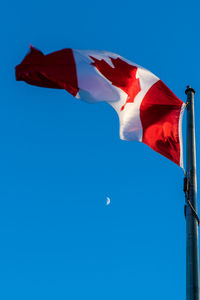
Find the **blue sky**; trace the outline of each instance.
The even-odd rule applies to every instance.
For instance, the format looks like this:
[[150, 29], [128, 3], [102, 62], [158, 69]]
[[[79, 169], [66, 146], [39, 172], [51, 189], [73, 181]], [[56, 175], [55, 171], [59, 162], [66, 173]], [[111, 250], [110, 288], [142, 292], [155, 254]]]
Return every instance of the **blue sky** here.
[[[15, 81], [14, 67], [22, 61], [30, 43], [45, 53], [64, 48], [91, 49], [108, 50], [119, 54], [148, 69], [160, 77], [177, 96], [185, 102], [185, 86], [189, 84], [196, 90], [197, 163], [199, 166], [199, 134], [200, 130], [199, 81], [199, 58], [200, 48], [199, 1], [128, 1], [124, 2], [108, 1], [36, 1], [13, 1], [1, 4], [1, 71], [0, 75], [1, 89], [0, 114], [1, 137], [0, 152], [0, 280], [1, 284], [0, 297], [5, 300], [10, 299], [30, 300], [35, 299], [105, 300], [138, 299], [183, 299], [185, 295], [185, 244], [184, 195], [182, 191], [183, 172], [179, 167], [141, 143], [120, 141], [118, 132], [119, 128], [117, 116], [111, 107], [103, 103], [94, 105], [80, 102], [63, 90], [43, 89]], [[111, 197], [111, 204], [106, 207], [106, 196]], [[184, 146], [185, 150], [185, 116], [183, 122]]]

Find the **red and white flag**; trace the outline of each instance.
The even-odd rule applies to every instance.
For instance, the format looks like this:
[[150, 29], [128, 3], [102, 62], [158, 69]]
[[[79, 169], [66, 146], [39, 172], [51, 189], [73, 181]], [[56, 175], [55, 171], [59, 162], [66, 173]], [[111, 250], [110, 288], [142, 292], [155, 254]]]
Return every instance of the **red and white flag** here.
[[40, 51], [31, 46], [30, 51], [21, 63], [16, 68], [16, 79], [25, 81], [30, 84], [43, 87], [65, 89], [75, 97], [88, 102], [107, 102], [115, 109], [118, 114], [120, 123], [120, 138], [124, 140], [135, 140], [143, 142], [157, 152], [163, 155], [177, 164], [183, 167], [182, 137], [182, 117], [185, 105], [160, 79], [149, 71], [138, 65], [116, 54], [105, 51], [65, 49], [45, 55]]

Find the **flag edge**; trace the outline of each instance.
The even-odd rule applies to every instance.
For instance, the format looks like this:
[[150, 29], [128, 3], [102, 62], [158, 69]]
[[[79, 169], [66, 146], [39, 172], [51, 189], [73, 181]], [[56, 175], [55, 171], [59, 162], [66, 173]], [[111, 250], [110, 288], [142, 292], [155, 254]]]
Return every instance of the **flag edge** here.
[[183, 145], [182, 130], [182, 125], [183, 115], [186, 107], [186, 103], [183, 103], [181, 107], [180, 115], [179, 120], [179, 134], [180, 150], [180, 166], [184, 171], [183, 158]]

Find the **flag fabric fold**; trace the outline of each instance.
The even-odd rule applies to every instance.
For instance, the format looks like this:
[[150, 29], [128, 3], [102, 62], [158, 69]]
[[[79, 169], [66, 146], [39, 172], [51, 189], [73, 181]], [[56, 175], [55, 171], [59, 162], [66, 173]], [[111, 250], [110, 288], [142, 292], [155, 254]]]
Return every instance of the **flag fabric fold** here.
[[183, 168], [182, 134], [182, 120], [185, 104], [156, 76], [149, 71], [138, 65], [116, 54], [106, 51], [84, 50], [65, 49], [45, 55], [40, 51], [31, 46], [30, 51], [21, 63], [16, 68], [16, 80], [21, 80], [36, 86], [51, 88], [65, 89], [75, 97], [84, 101], [93, 103], [98, 102], [107, 102], [115, 109], [119, 117], [120, 127], [120, 138], [129, 141], [135, 140], [143, 142], [157, 152], [161, 154]]

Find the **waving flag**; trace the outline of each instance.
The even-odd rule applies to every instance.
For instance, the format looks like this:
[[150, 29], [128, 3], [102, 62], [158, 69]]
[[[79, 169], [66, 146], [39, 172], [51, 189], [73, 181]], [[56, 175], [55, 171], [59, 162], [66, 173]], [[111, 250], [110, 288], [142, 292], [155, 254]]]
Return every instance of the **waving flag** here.
[[51, 88], [65, 89], [75, 97], [91, 103], [106, 101], [115, 109], [118, 114], [120, 123], [120, 138], [127, 141], [135, 140], [143, 142], [157, 152], [163, 155], [182, 167], [183, 166], [182, 143], [182, 117], [185, 105], [160, 79], [149, 71], [138, 65], [116, 54], [105, 51], [83, 50], [65, 49], [45, 55], [40, 51], [31, 46], [30, 51], [21, 63], [16, 68], [16, 79], [24, 81], [32, 85]]

